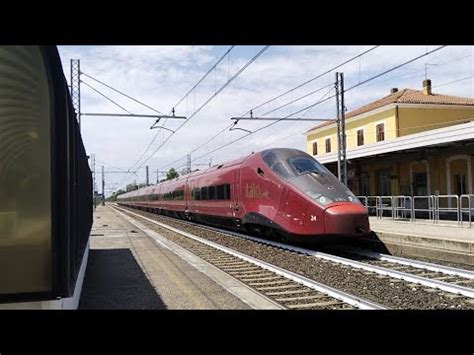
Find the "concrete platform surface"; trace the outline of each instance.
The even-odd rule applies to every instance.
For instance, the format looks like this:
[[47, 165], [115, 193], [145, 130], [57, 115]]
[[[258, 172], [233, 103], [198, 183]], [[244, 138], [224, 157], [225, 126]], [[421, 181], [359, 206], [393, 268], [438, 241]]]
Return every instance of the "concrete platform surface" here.
[[370, 225], [373, 232], [372, 236], [366, 239], [383, 243], [387, 250], [396, 254], [401, 254], [433, 258], [446, 261], [463, 263], [471, 265], [474, 265], [474, 228], [469, 228], [465, 222], [463, 226], [451, 223], [443, 223], [442, 221], [438, 224], [422, 221], [413, 222], [400, 220], [393, 220], [389, 218], [379, 219], [375, 217], [370, 217]]
[[[89, 263], [86, 272], [79, 309], [244, 309], [259, 308], [251, 305], [262, 303], [264, 308], [276, 308], [264, 299], [258, 301], [258, 294], [254, 295], [247, 289], [243, 300], [236, 296], [237, 292], [229, 292], [229, 288], [225, 286], [225, 282], [237, 282], [229, 276], [230, 280], [225, 280], [224, 273], [209, 265], [209, 276], [205, 274], [207, 269], [200, 270], [168, 248], [163, 247], [141, 230], [123, 218], [120, 213], [107, 206], [98, 206], [94, 216], [94, 223], [91, 234]], [[256, 303], [248, 302], [249, 298], [257, 299]], [[216, 279], [215, 274], [220, 272], [220, 279]]]

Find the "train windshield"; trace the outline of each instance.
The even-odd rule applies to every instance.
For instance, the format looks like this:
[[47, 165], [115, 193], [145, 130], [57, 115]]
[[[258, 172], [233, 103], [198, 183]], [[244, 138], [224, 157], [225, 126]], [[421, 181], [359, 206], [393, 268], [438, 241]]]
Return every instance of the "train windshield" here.
[[262, 152], [262, 158], [271, 169], [284, 180], [291, 184], [321, 205], [326, 205], [335, 202], [347, 201], [348, 202], [360, 203], [351, 191], [344, 185], [326, 168], [309, 155], [297, 150], [289, 149], [273, 149]]
[[292, 157], [287, 160], [289, 164], [295, 173], [296, 175], [300, 175], [309, 173], [313, 173], [320, 174], [323, 172], [328, 172], [327, 169], [320, 164], [316, 160], [303, 156], [295, 156], [297, 157]]

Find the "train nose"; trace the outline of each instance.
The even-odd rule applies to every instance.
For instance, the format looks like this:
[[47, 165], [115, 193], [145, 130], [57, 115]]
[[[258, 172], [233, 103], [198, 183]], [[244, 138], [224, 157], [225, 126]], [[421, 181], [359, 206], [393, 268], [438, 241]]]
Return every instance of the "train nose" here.
[[367, 210], [361, 205], [351, 203], [349, 204], [344, 204], [332, 206], [325, 210], [325, 234], [338, 235], [355, 236], [368, 234], [370, 231]]

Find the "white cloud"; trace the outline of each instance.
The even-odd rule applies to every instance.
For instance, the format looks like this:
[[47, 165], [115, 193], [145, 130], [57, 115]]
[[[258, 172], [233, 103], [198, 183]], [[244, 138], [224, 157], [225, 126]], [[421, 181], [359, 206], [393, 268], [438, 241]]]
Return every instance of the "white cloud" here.
[[[184, 156], [231, 123], [230, 117], [243, 114], [251, 108], [368, 49], [371, 46], [272, 46], [174, 136], [147, 162], [151, 172], [181, 158], [185, 164]], [[60, 52], [65, 74], [69, 81], [69, 58], [80, 58], [82, 71], [166, 113], [203, 75], [229, 47], [223, 46], [99, 46], [86, 47], [60, 46]], [[460, 46], [446, 48], [347, 93], [346, 102], [349, 110], [388, 94], [391, 87], [420, 89], [424, 74], [425, 63], [436, 64], [453, 61], [440, 66], [428, 66], [428, 75], [435, 85], [474, 75], [473, 47]], [[154, 119], [83, 117], [83, 136], [88, 154], [95, 154], [98, 161], [127, 169], [137, 160], [158, 131], [149, 129]], [[273, 146], [284, 146], [305, 149], [305, 138], [300, 132], [313, 123], [281, 122], [206, 157], [195, 163], [207, 163], [212, 156], [213, 163], [238, 157], [251, 151]], [[337, 70], [345, 74], [346, 88], [436, 47], [434, 46], [382, 46]], [[230, 60], [225, 59], [188, 98], [177, 107], [176, 113], [188, 116], [208, 98], [263, 47], [257, 46], [237, 47], [231, 52]], [[313, 90], [331, 84], [335, 78], [333, 72], [254, 112], [261, 114]], [[82, 90], [82, 112], [123, 112], [83, 85]], [[154, 113], [83, 76], [83, 81], [91, 84], [133, 113]], [[452, 95], [474, 97], [473, 78], [441, 87], [433, 91]], [[194, 159], [244, 134], [240, 131], [228, 132], [209, 142], [193, 154]], [[278, 111], [272, 115], [281, 117], [313, 103], [328, 91], [326, 89]], [[336, 112], [333, 99], [311, 110], [306, 117], [332, 118]], [[270, 123], [241, 121], [238, 127], [252, 130]], [[110, 183], [129, 182], [137, 178], [130, 176], [127, 180], [116, 173], [106, 177]], [[146, 156], [156, 149], [170, 133], [162, 130]], [[168, 120], [166, 127], [176, 129], [181, 122]], [[138, 181], [144, 181], [145, 171], [143, 167], [138, 173]], [[153, 172], [151, 181], [157, 178]]]

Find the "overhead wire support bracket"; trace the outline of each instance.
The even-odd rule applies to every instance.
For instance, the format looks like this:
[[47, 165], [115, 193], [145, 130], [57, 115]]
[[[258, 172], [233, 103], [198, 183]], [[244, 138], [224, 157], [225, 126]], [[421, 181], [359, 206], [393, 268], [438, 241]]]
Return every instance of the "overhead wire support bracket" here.
[[159, 121], [157, 120], [154, 125], [149, 128], [152, 129], [162, 129], [172, 132], [174, 134], [175, 132], [176, 131], [162, 126], [155, 126], [155, 124]]
[[150, 127], [150, 129], [161, 128], [172, 132], [175, 133], [175, 131], [161, 126], [156, 126], [162, 118], [169, 119], [182, 119], [186, 120], [188, 118], [185, 116], [176, 116], [175, 114], [175, 110], [173, 107], [172, 112], [172, 114], [170, 115], [157, 115], [153, 116], [158, 118], [157, 119], [154, 124]]
[[268, 117], [232, 117], [231, 120], [236, 120], [236, 122], [240, 121], [241, 120], [253, 120], [257, 121], [257, 120], [261, 121], [265, 120], [272, 121], [321, 121], [335, 122], [335, 120], [333, 119], [329, 119], [309, 118], [288, 118]]
[[252, 133], [252, 131], [245, 129], [232, 126], [229, 130], [229, 131], [240, 130], [248, 133]]
[[106, 113], [81, 113], [81, 115], [86, 116], [97, 116], [116, 117], [128, 117], [147, 118], [159, 118], [157, 119], [163, 118], [159, 115], [139, 114], [126, 114]]

